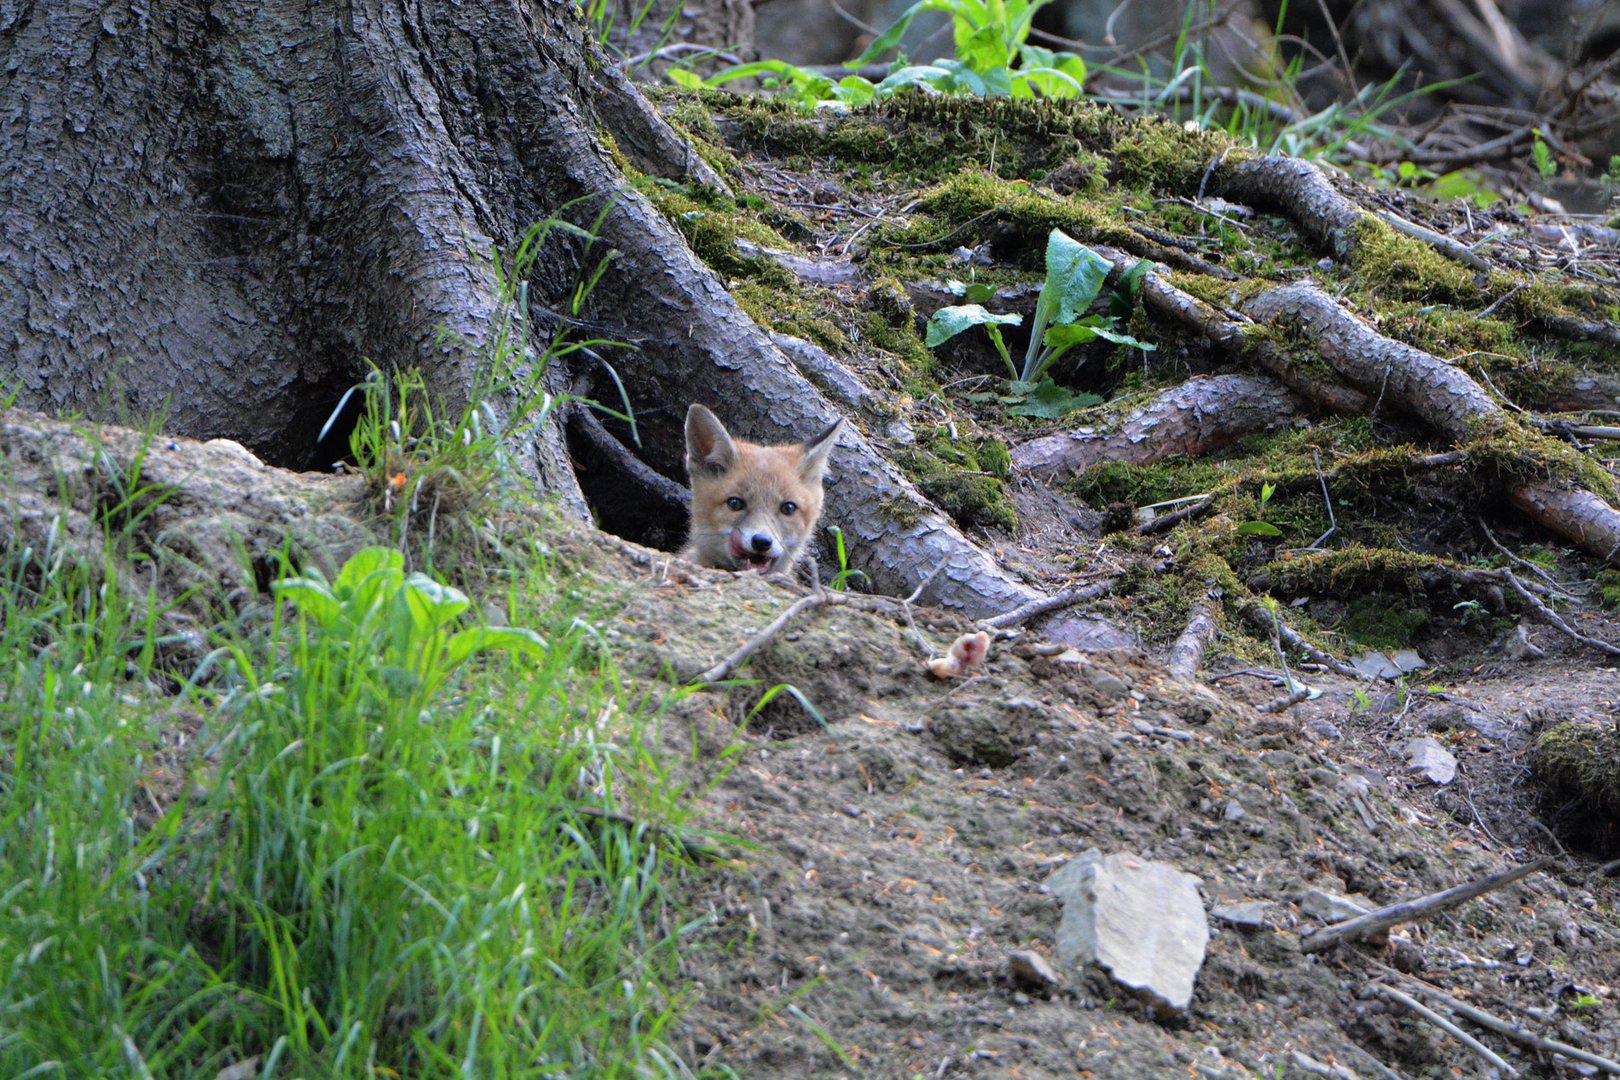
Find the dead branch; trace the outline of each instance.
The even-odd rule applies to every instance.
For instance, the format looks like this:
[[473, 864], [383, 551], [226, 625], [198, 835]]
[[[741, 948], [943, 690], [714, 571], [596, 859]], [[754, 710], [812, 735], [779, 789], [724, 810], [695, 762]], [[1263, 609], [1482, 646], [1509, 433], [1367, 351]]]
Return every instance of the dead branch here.
[[714, 684], [728, 678], [757, 651], [768, 643], [802, 613], [837, 602], [839, 594], [825, 590], [819, 590], [797, 600], [731, 654], [708, 669], [685, 680], [689, 683], [700, 687]]
[[1243, 607], [1242, 612], [1249, 622], [1289, 648], [1301, 651], [1314, 662], [1337, 674], [1366, 682], [1370, 676], [1318, 649], [1285, 622], [1266, 605], [1257, 601], [1251, 601]]
[[1461, 1001], [1422, 981], [1402, 975], [1407, 985], [1441, 1002], [1459, 1015], [1522, 1044], [1543, 1052], [1560, 1054], [1615, 1075], [1620, 1075], [1620, 1063], [1555, 1040], [1544, 1038]]
[[1584, 634], [1571, 626], [1528, 588], [1526, 584], [1507, 568], [1490, 569], [1456, 570], [1455, 575], [1460, 580], [1476, 586], [1486, 583], [1509, 588], [1530, 610], [1532, 617], [1578, 643], [1613, 657], [1620, 657], [1620, 646]]
[[1440, 1028], [1466, 1046], [1493, 1068], [1511, 1078], [1519, 1075], [1506, 1061], [1456, 1024], [1404, 993], [1385, 983], [1373, 982], [1368, 985], [1372, 991], [1401, 1005]]
[[993, 630], [1003, 630], [1020, 625], [1031, 619], [1049, 612], [1099, 598], [1112, 590], [1114, 585], [1113, 580], [1104, 580], [1064, 591], [1049, 597], [1044, 597], [980, 622], [980, 626]]
[[1207, 496], [1177, 510], [1156, 517], [1134, 528], [1132, 532], [1140, 536], [1155, 535], [1169, 531], [1181, 523], [1207, 512], [1214, 503], [1213, 496]]
[[1186, 626], [1173, 645], [1165, 663], [1166, 669], [1171, 675], [1182, 678], [1190, 678], [1199, 668], [1217, 629], [1215, 617], [1216, 608], [1214, 600], [1206, 596], [1195, 604]]
[[1382, 932], [1402, 923], [1417, 921], [1450, 909], [1491, 891], [1502, 888], [1551, 865], [1553, 860], [1549, 855], [1506, 871], [1420, 898], [1387, 906], [1318, 930], [1305, 936], [1300, 942], [1301, 952], [1312, 953], [1322, 951], [1342, 942], [1362, 939]]

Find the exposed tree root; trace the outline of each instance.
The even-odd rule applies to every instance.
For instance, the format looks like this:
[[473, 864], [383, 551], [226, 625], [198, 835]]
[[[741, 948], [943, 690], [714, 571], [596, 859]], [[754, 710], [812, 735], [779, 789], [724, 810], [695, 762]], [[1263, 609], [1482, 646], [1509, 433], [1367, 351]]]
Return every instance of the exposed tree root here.
[[1256, 601], [1250, 601], [1242, 606], [1243, 616], [1267, 636], [1276, 639], [1282, 646], [1302, 652], [1313, 662], [1336, 674], [1361, 681], [1367, 681], [1370, 676], [1318, 649], [1291, 627], [1267, 605]]
[[[1344, 377], [1417, 416], [1456, 443], [1502, 433], [1512, 421], [1487, 390], [1456, 367], [1428, 353], [1379, 334], [1314, 285], [1295, 284], [1263, 292], [1246, 306], [1251, 316], [1298, 331]], [[1542, 525], [1610, 563], [1620, 554], [1620, 514], [1602, 498], [1585, 490], [1541, 480], [1510, 481], [1507, 493], [1514, 504]]]
[[1218, 628], [1216, 620], [1217, 605], [1212, 598], [1205, 597], [1195, 604], [1186, 626], [1171, 648], [1165, 662], [1166, 668], [1171, 675], [1188, 679], [1198, 670]]
[[1285, 388], [1268, 379], [1241, 374], [1191, 379], [1156, 395], [1150, 402], [1134, 410], [1114, 427], [1078, 429], [1072, 432], [1040, 438], [1019, 446], [1012, 451], [1013, 466], [1042, 478], [1076, 474], [1106, 462], [1145, 465], [1171, 456], [1204, 454], [1248, 435], [1291, 423], [1297, 414], [1296, 402]]

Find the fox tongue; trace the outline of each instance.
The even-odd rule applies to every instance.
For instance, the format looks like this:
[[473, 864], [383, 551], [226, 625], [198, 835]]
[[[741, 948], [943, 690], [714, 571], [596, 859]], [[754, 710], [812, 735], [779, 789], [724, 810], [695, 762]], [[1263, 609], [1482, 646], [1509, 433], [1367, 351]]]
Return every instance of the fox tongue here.
[[748, 563], [751, 568], [763, 573], [768, 570], [771, 563], [771, 558], [751, 550], [744, 545], [738, 532], [734, 531], [729, 538], [728, 551], [735, 561]]

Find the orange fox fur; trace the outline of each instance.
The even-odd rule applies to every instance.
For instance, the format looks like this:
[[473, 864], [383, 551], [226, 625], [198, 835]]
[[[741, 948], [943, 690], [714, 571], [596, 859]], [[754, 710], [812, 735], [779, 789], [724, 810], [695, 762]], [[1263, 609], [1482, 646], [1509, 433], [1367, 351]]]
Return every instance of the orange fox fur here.
[[822, 508], [824, 474], [841, 420], [806, 442], [772, 447], [732, 438], [715, 414], [700, 404], [691, 405], [686, 420], [687, 465], [692, 493], [689, 537], [680, 557], [701, 565], [737, 571], [790, 573], [803, 555]]

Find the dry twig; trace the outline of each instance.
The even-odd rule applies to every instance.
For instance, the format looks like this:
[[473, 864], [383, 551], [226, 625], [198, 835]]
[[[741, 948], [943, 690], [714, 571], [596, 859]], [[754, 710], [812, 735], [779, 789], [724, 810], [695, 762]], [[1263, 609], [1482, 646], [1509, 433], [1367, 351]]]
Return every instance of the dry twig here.
[[1420, 898], [1386, 906], [1356, 917], [1325, 927], [1304, 937], [1299, 944], [1303, 953], [1319, 952], [1344, 941], [1361, 939], [1389, 929], [1398, 924], [1421, 920], [1455, 907], [1467, 901], [1513, 883], [1552, 864], [1553, 858], [1545, 856], [1506, 871]]
[[1401, 1005], [1437, 1026], [1464, 1044], [1494, 1069], [1509, 1077], [1515, 1077], [1519, 1075], [1506, 1061], [1456, 1024], [1399, 990], [1384, 983], [1374, 982], [1369, 985], [1373, 991]]

